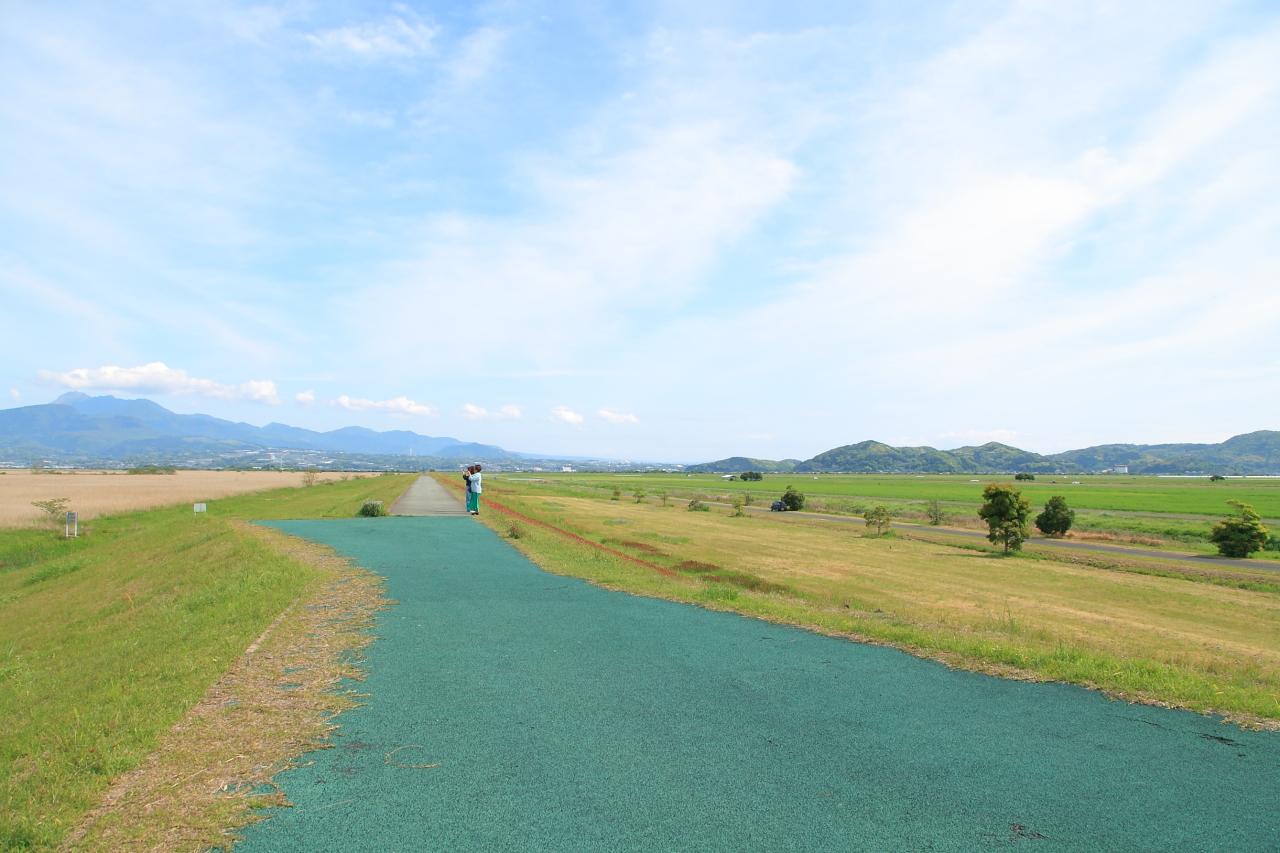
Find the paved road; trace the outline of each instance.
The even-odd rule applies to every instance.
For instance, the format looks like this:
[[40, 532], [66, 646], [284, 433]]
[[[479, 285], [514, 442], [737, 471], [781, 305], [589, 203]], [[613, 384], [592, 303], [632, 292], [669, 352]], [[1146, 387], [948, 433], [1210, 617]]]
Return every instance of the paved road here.
[[332, 749], [318, 751], [276, 779], [294, 805], [249, 828], [237, 851], [532, 850], [959, 850], [1015, 847], [1073, 850], [1273, 850], [1280, 835], [1280, 734], [1240, 730], [1197, 714], [1114, 702], [1082, 688], [1004, 680], [948, 668], [892, 649], [862, 645], [730, 614], [604, 590], [579, 580], [543, 573], [488, 528], [457, 518], [386, 518], [272, 523], [274, 527], [324, 543], [386, 577], [393, 607], [379, 614], [368, 656], [365, 704], [341, 716]]
[[421, 476], [410, 486], [392, 506], [390, 511], [392, 515], [415, 516], [467, 516], [464, 506], [453, 493], [429, 476]]

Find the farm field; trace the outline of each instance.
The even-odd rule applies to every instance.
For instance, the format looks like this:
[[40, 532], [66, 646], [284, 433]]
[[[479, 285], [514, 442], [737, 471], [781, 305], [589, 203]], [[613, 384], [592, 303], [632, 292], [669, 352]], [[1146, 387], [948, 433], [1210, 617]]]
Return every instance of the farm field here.
[[[263, 518], [352, 517], [366, 497], [390, 503], [414, 480], [413, 475], [392, 475], [231, 496], [210, 503], [208, 513], [196, 516], [185, 502], [175, 507], [102, 516], [82, 526], [80, 539], [68, 540], [45, 528], [0, 529], [0, 732], [0, 850], [53, 849], [98, 800], [111, 779], [135, 766], [290, 603], [315, 586], [318, 576], [314, 567], [273, 549], [247, 530], [242, 520]], [[281, 477], [254, 475], [229, 481], [260, 488]], [[129, 485], [145, 476], [100, 476], [101, 481]]]
[[[33, 501], [68, 498], [70, 510], [76, 511], [81, 520], [91, 519], [100, 515], [215, 499], [248, 492], [302, 485], [303, 473], [276, 471], [216, 471], [182, 470], [172, 474], [131, 474], [121, 471], [34, 472], [24, 469], [8, 469], [0, 473], [0, 527], [30, 526], [45, 521], [45, 513], [31, 505]], [[343, 475], [335, 473], [317, 474], [318, 482], [340, 479]]]
[[[1280, 529], [1280, 478], [1229, 479], [1212, 483], [1202, 478], [1182, 478], [1037, 475], [1037, 480], [1016, 482], [1037, 513], [1050, 496], [1062, 494], [1077, 513], [1074, 535], [1156, 547], [1169, 546], [1206, 553], [1214, 551], [1207, 537], [1214, 521], [1233, 511], [1227, 501], [1238, 500], [1250, 504]], [[651, 496], [664, 491], [673, 499], [699, 498], [729, 502], [736, 496], [749, 495], [756, 504], [768, 503], [791, 484], [807, 496], [807, 511], [857, 515], [876, 503], [888, 506], [901, 521], [924, 522], [926, 502], [938, 499], [949, 526], [982, 528], [976, 514], [985, 484], [1012, 481], [1010, 476], [926, 475], [832, 475], [766, 474], [763, 482], [727, 481], [714, 474], [510, 474], [511, 479], [539, 485], [542, 489], [586, 496], [611, 494], [616, 487], [627, 497], [641, 489]], [[1280, 552], [1261, 552], [1254, 557], [1280, 558]]]
[[[665, 506], [652, 498], [611, 500], [608, 491], [583, 496], [518, 477], [494, 476], [486, 484], [486, 498], [528, 516], [534, 523], [517, 521], [513, 542], [547, 570], [586, 577], [608, 586], [721, 608], [895, 646], [960, 667], [1013, 676], [1064, 681], [1098, 688], [1121, 698], [1220, 713], [1269, 725], [1280, 723], [1280, 580], [1264, 569], [1193, 569], [1149, 559], [1058, 558], [1044, 555], [1003, 558], [982, 548], [896, 537], [872, 537], [857, 528], [793, 519], [786, 525], [766, 516], [731, 517], [725, 508], [690, 513], [682, 503]], [[511, 520], [490, 511], [481, 518], [510, 536]], [[544, 529], [536, 521], [587, 539], [584, 545]], [[651, 566], [648, 571], [627, 565], [634, 559]]]

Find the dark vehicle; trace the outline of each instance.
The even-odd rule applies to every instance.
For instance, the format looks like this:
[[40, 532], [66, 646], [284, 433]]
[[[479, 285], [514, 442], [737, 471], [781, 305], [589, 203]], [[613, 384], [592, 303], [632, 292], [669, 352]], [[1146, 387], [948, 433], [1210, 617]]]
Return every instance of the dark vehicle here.
[[771, 511], [775, 511], [784, 512], [788, 510], [786, 506], [781, 500], [777, 500], [772, 502], [770, 509]]

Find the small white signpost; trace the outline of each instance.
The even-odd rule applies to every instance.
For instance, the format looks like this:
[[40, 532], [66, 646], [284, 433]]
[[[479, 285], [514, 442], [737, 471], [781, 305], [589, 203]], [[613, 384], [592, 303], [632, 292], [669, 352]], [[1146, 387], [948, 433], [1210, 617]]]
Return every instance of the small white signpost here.
[[194, 513], [202, 513], [206, 512], [206, 503], [194, 503]]
[[66, 538], [78, 538], [78, 522], [77, 513], [73, 511], [66, 512], [65, 531]]

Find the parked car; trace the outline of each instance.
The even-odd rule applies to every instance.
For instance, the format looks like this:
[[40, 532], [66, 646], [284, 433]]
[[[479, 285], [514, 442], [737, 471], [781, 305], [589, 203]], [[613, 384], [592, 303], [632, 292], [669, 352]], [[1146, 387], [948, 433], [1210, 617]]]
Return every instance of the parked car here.
[[771, 503], [770, 510], [775, 511], [783, 512], [787, 511], [786, 505], [780, 500], [776, 500]]

